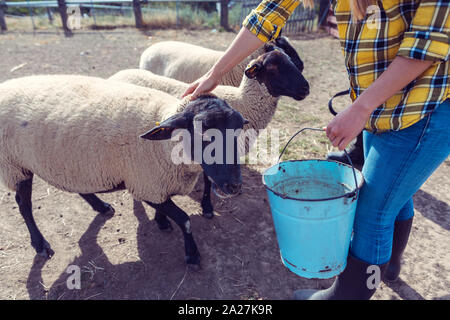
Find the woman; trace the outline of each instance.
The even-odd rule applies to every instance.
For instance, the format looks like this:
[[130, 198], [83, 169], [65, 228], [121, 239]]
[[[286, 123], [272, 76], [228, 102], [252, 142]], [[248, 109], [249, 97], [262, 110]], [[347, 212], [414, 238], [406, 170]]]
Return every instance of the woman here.
[[[408, 239], [414, 213], [412, 196], [447, 157], [450, 152], [450, 128], [449, 51], [450, 27], [449, 14], [450, 6], [448, 0], [336, 0], [333, 4], [338, 24], [339, 35], [351, 86], [353, 103], [337, 115], [327, 126], [326, 133], [332, 144], [342, 150], [363, 130], [365, 161], [363, 172], [366, 184], [361, 188], [355, 219], [353, 236], [346, 268], [329, 289], [319, 291], [299, 290], [293, 296], [298, 299], [370, 299], [377, 287], [373, 282], [373, 269], [376, 275], [395, 281], [400, 271], [400, 259]], [[209, 72], [190, 86], [185, 95], [192, 93], [194, 98], [215, 88], [221, 76], [264, 43], [277, 36], [292, 12], [299, 4], [299, 0], [264, 0], [246, 19], [241, 30], [224, 55]]]

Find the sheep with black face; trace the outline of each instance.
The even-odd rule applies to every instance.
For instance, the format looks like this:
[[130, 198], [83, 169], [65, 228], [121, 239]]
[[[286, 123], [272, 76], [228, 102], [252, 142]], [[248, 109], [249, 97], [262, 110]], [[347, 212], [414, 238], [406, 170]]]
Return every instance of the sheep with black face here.
[[[239, 87], [226, 86], [220, 85], [212, 91], [214, 95], [226, 101], [234, 109], [240, 112], [249, 122], [245, 129], [254, 129], [256, 133], [267, 127], [275, 113], [280, 97], [287, 96], [299, 101], [304, 99], [309, 93], [309, 84], [302, 74], [297, 65], [294, 64], [289, 56], [277, 47], [272, 45], [268, 51], [250, 62], [241, 78], [241, 83]], [[144, 70], [136, 69], [122, 70], [109, 78], [113, 80], [126, 82], [163, 91], [180, 98], [187, 89], [189, 84]], [[213, 218], [213, 209], [210, 196], [211, 185], [209, 179], [205, 176], [205, 191], [203, 196], [202, 205], [203, 217]], [[244, 150], [248, 152], [250, 146], [246, 145]]]
[[[150, 71], [156, 74], [164, 76], [188, 83], [193, 82], [208, 72], [219, 59], [223, 56], [224, 52], [203, 47], [183, 42], [175, 41], [164, 41], [153, 44], [142, 53], [140, 60], [139, 68]], [[303, 70], [303, 63], [295, 49], [288, 39], [288, 38], [281, 36], [266, 44], [245, 59], [222, 77], [220, 81], [220, 85], [239, 87], [241, 83], [242, 75], [248, 64], [253, 60], [267, 52], [272, 51], [275, 45], [281, 51], [287, 54], [293, 64], [302, 72]]]
[[[182, 230], [185, 242], [186, 262], [197, 266], [200, 258], [191, 230], [189, 216], [172, 202], [172, 195], [187, 195], [192, 191], [199, 176], [204, 172], [215, 185], [225, 194], [237, 194], [242, 183], [239, 164], [235, 160], [228, 164], [196, 162], [175, 164], [172, 157], [172, 149], [179, 143], [170, 139], [173, 132], [178, 128], [194, 134], [194, 123], [201, 123], [204, 130], [199, 133], [202, 137], [210, 127], [221, 131], [242, 129], [245, 122], [244, 118], [224, 101], [213, 96], [205, 96], [193, 101], [177, 99], [163, 92], [134, 85], [91, 77], [63, 75], [51, 76], [36, 76], [14, 79], [0, 84], [0, 181], [15, 192], [19, 210], [25, 221], [31, 237], [31, 242], [38, 254], [47, 258], [54, 253], [36, 225], [32, 213], [31, 196], [33, 176], [37, 175], [51, 185], [62, 190], [79, 194], [100, 214], [112, 214], [114, 209], [94, 194], [127, 189], [134, 199], [145, 202], [156, 209], [155, 219], [161, 229], [171, 229], [168, 218], [172, 219]], [[202, 139], [201, 144], [202, 151], [212, 142]], [[148, 131], [159, 120], [159, 125]], [[224, 160], [227, 155], [225, 149], [223, 153]], [[232, 142], [237, 144], [236, 136]]]

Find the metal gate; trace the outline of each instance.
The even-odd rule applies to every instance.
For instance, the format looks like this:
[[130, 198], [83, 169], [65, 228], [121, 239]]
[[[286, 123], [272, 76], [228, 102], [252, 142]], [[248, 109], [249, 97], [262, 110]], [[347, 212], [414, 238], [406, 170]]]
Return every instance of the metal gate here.
[[[301, 32], [309, 32], [313, 30], [315, 20], [316, 16], [314, 9], [306, 9], [301, 5], [296, 8], [288, 20], [283, 30], [283, 34], [288, 34], [292, 35], [297, 34]], [[242, 0], [242, 6], [240, 20], [241, 23], [251, 11], [257, 7], [261, 1], [249, 0]]]

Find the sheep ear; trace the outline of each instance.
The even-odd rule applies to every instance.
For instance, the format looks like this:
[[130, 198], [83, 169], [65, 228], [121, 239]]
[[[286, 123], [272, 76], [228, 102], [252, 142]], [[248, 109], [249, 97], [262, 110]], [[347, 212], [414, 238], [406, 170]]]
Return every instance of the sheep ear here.
[[139, 136], [144, 139], [151, 140], [166, 140], [171, 139], [173, 131], [177, 129], [188, 129], [189, 121], [184, 114], [178, 114], [169, 118], [161, 123], [157, 123], [157, 125], [149, 131]]
[[265, 53], [273, 51], [276, 44], [276, 40], [273, 40], [264, 44], [264, 51]]
[[172, 134], [172, 132], [176, 129], [172, 128], [166, 128], [158, 126], [152, 129], [139, 137], [149, 140], [167, 140], [171, 138]]
[[246, 76], [251, 79], [255, 78], [260, 70], [261, 70], [263, 66], [262, 65], [260, 62], [256, 62], [252, 64], [251, 64], [246, 68], [245, 73]]

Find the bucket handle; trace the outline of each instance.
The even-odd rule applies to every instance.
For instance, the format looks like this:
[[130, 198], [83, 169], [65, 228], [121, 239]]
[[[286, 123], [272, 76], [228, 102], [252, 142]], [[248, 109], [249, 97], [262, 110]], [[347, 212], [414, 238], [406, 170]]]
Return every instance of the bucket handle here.
[[[306, 127], [296, 132], [288, 141], [284, 147], [278, 159], [277, 163], [279, 166], [279, 170], [280, 168], [280, 161], [283, 154], [290, 143], [297, 135], [306, 130], [319, 131], [324, 132], [324, 129]], [[355, 184], [355, 190], [347, 194], [346, 197], [351, 198], [357, 195], [358, 185], [355, 168], [346, 150], [345, 149], [343, 150], [352, 168]]]

